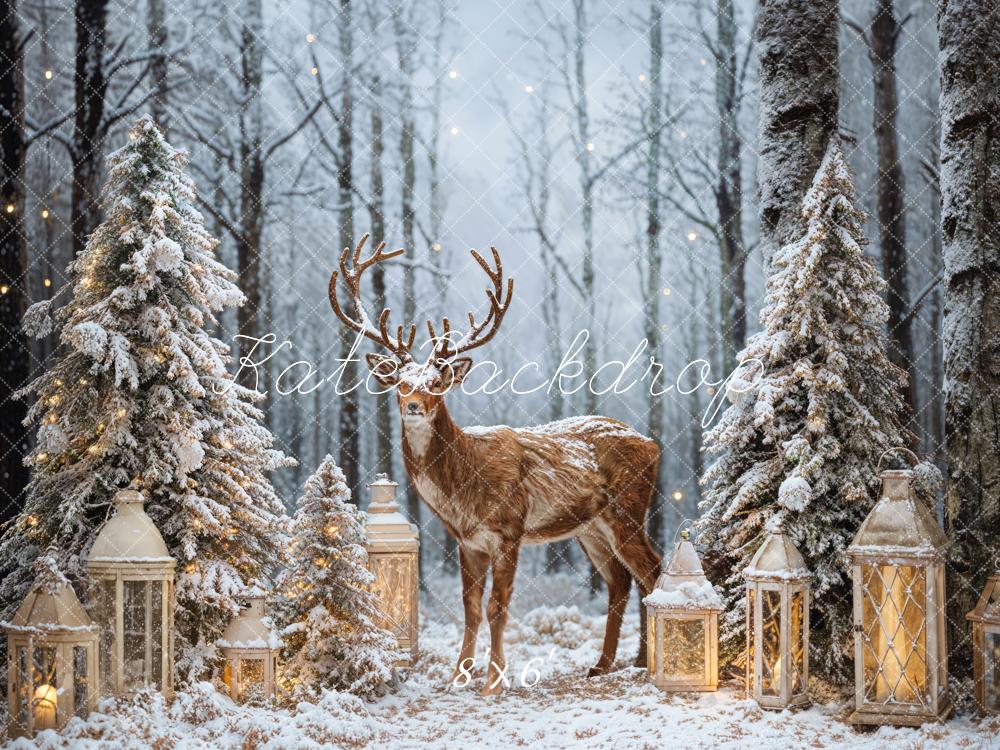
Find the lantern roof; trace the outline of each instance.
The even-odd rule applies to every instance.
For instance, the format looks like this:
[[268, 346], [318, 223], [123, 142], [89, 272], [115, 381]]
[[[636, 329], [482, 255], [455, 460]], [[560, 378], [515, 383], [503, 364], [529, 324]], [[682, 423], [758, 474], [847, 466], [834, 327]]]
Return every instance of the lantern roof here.
[[662, 572], [653, 591], [642, 600], [645, 604], [655, 609], [666, 610], [676, 609], [693, 610], [722, 611], [722, 600], [705, 575], [701, 563], [694, 546], [688, 538], [684, 537], [675, 544], [673, 554], [667, 566]]
[[982, 593], [975, 608], [967, 614], [967, 619], [978, 622], [984, 622], [992, 624], [1000, 624], [1000, 571], [990, 576], [987, 580]]
[[255, 587], [247, 592], [243, 597], [249, 604], [227, 626], [221, 639], [217, 640], [217, 645], [224, 649], [263, 650], [276, 650], [281, 648], [282, 642], [265, 611], [266, 594], [260, 589]]
[[415, 544], [419, 537], [417, 529], [400, 511], [395, 498], [395, 490], [397, 483], [389, 479], [387, 474], [379, 473], [373, 482], [368, 485], [371, 492], [371, 501], [368, 508], [365, 527], [369, 541], [373, 543], [389, 543], [405, 545]]
[[83, 636], [95, 632], [97, 628], [82, 606], [71, 585], [65, 581], [52, 585], [46, 585], [36, 582], [9, 622], [0, 623], [3, 630], [9, 633], [23, 632], [28, 633], [46, 634], [79, 632]]
[[894, 556], [933, 558], [940, 556], [948, 544], [948, 538], [938, 524], [933, 511], [914, 494], [911, 487], [913, 472], [909, 470], [887, 470], [882, 473], [882, 495], [860, 527], [847, 551], [848, 556]]
[[811, 574], [803, 557], [792, 541], [779, 527], [770, 532], [753, 557], [749, 565], [743, 572], [744, 577], [751, 580], [794, 580], [799, 581], [811, 578]]
[[116, 513], [103, 524], [91, 549], [87, 561], [91, 563], [128, 562], [173, 564], [174, 562], [158, 529], [143, 508], [144, 496], [135, 489], [118, 490], [113, 499]]

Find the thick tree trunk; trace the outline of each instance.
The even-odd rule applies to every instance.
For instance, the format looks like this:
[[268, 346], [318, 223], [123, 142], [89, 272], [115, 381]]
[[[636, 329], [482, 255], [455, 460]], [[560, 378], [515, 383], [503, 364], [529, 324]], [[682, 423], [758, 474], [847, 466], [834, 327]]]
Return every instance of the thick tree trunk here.
[[105, 133], [103, 127], [105, 101], [108, 83], [104, 66], [106, 49], [107, 0], [77, 0], [74, 7], [76, 35], [75, 72], [75, 109], [74, 130], [71, 153], [72, 168], [71, 223], [73, 255], [77, 257], [84, 248], [88, 237], [100, 222], [99, 185]]
[[[353, 68], [353, 25], [351, 0], [340, 0], [340, 13], [338, 33], [343, 73], [341, 80], [341, 110], [338, 122], [338, 148], [339, 160], [337, 177], [339, 214], [339, 247], [353, 247], [355, 242], [353, 208], [353, 92], [352, 88]], [[359, 402], [357, 389], [353, 388], [358, 378], [357, 362], [347, 362], [344, 367], [342, 382], [347, 393], [339, 396], [339, 464], [345, 475], [346, 481], [356, 499], [362, 497], [360, 465]], [[341, 327], [340, 358], [346, 360], [355, 341], [355, 334], [346, 328]]]
[[720, 288], [720, 310], [723, 329], [724, 374], [731, 372], [744, 345], [746, 336], [745, 257], [742, 223], [741, 141], [739, 132], [737, 90], [736, 21], [733, 0], [717, 0], [717, 19], [716, 102], [719, 122], [718, 183], [715, 194], [719, 225], [721, 232], [720, 242], [722, 277]]
[[887, 299], [889, 310], [888, 329], [890, 341], [889, 360], [908, 375], [904, 398], [912, 417], [916, 411], [916, 373], [911, 320], [909, 314], [908, 266], [905, 233], [905, 189], [904, 174], [899, 154], [897, 123], [898, 103], [895, 58], [898, 36], [901, 30], [894, 13], [894, 0], [876, 0], [876, 9], [869, 28], [870, 53], [873, 71], [873, 110], [878, 169], [878, 217], [883, 275], [888, 284]]
[[158, 51], [150, 62], [149, 85], [155, 92], [150, 102], [150, 113], [154, 120], [166, 136], [169, 130], [169, 116], [168, 95], [166, 90], [168, 67], [166, 53], [168, 37], [165, 0], [147, 0], [147, 35], [150, 49]]
[[769, 261], [775, 249], [792, 239], [800, 229], [801, 202], [821, 162], [830, 138], [836, 134], [838, 109], [838, 38], [839, 20], [837, 0], [761, 0], [758, 11], [756, 44], [759, 64], [761, 110], [760, 129], [759, 181], [762, 242], [765, 260]]
[[22, 42], [18, 27], [16, 0], [0, 0], [0, 57], [4, 62], [0, 67], [0, 108], [11, 115], [0, 118], [0, 247], [0, 328], [4, 332], [0, 339], [0, 481], [0, 524], [14, 518], [23, 505], [28, 472], [23, 462], [27, 447], [23, 421], [26, 415], [25, 403], [13, 398], [14, 391], [25, 383], [29, 374], [29, 349], [20, 325], [27, 299], [28, 262], [23, 220], [24, 208], [24, 168], [27, 145], [24, 134], [24, 91]]
[[971, 644], [965, 614], [973, 606], [986, 576], [998, 566], [1000, 527], [1000, 222], [1000, 69], [996, 64], [1000, 57], [1000, 6], [975, 0], [939, 0], [938, 27], [940, 46], [942, 135], [941, 152], [942, 220], [945, 296], [943, 339], [945, 374], [946, 433], [949, 482], [946, 501], [946, 522], [953, 545], [949, 554], [949, 606], [951, 671], [955, 676], [969, 675]]

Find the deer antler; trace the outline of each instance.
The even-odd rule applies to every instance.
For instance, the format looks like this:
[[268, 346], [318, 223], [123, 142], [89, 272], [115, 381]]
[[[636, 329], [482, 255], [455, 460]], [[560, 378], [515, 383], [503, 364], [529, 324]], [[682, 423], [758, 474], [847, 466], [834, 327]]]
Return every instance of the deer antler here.
[[512, 299], [514, 280], [509, 278], [504, 289], [502, 264], [499, 253], [495, 247], [491, 246], [492, 254], [495, 268], [491, 268], [485, 259], [476, 251], [472, 250], [473, 257], [491, 280], [493, 288], [486, 288], [486, 294], [490, 304], [490, 308], [483, 320], [478, 324], [471, 310], [467, 313], [470, 327], [457, 341], [453, 341], [451, 326], [448, 317], [442, 319], [442, 335], [438, 336], [432, 322], [428, 321], [428, 329], [434, 348], [430, 362], [446, 361], [487, 343], [496, 333], [509, 306]]
[[[410, 350], [413, 345], [417, 327], [411, 324], [408, 335], [404, 338], [403, 325], [398, 325], [395, 337], [390, 336], [388, 330], [389, 308], [383, 309], [379, 315], [377, 328], [373, 325], [365, 312], [362, 304], [360, 283], [362, 274], [373, 265], [405, 253], [403, 248], [384, 253], [385, 243], [381, 242], [369, 257], [362, 261], [361, 254], [369, 236], [365, 234], [358, 243], [352, 254], [351, 268], [348, 267], [348, 255], [352, 253], [349, 247], [345, 247], [339, 260], [339, 272], [335, 269], [331, 275], [328, 287], [328, 294], [333, 310], [340, 320], [352, 330], [387, 348], [402, 364], [412, 361]], [[342, 277], [349, 290], [357, 318], [352, 318], [346, 314], [340, 304], [337, 293], [338, 277]]]

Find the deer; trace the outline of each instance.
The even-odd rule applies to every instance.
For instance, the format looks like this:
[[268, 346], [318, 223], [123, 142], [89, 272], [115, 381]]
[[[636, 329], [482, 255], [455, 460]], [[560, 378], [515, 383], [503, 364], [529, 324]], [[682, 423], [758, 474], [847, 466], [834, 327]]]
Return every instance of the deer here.
[[[374, 342], [380, 348], [364, 357], [372, 376], [386, 391], [395, 390], [402, 426], [402, 454], [407, 474], [419, 497], [457, 541], [464, 613], [464, 634], [452, 681], [473, 664], [487, 574], [492, 571], [492, 584], [486, 612], [490, 630], [490, 661], [481, 695], [490, 696], [503, 692], [506, 668], [503, 639], [521, 547], [575, 538], [608, 587], [608, 611], [601, 654], [587, 676], [603, 675], [613, 669], [624, 613], [634, 578], [643, 598], [654, 588], [661, 562], [646, 533], [646, 515], [655, 489], [660, 450], [654, 442], [620, 421], [598, 416], [574, 417], [535, 427], [462, 428], [450, 418], [444, 396], [463, 382], [474, 364], [468, 354], [494, 338], [512, 301], [514, 280], [505, 283], [500, 253], [492, 246], [492, 266], [474, 249], [471, 255], [489, 279], [487, 311], [477, 319], [470, 310], [467, 331], [453, 331], [447, 316], [440, 321], [441, 336], [431, 320], [427, 322], [431, 352], [422, 362], [413, 356], [416, 324], [389, 326], [390, 308], [383, 309], [374, 323], [364, 310], [361, 287], [362, 275], [372, 267], [403, 254], [404, 248], [386, 252], [384, 241], [362, 259], [367, 234], [353, 248], [345, 247], [329, 279], [328, 296], [335, 315], [346, 328]], [[646, 665], [646, 622], [641, 609], [638, 666]], [[349, 308], [338, 299], [341, 285], [346, 293]]]

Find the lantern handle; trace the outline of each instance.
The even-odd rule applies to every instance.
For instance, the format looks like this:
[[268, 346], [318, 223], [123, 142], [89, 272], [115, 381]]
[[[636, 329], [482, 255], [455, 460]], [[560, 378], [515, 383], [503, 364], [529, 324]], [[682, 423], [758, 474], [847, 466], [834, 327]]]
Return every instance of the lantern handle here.
[[882, 468], [882, 463], [886, 456], [896, 452], [906, 453], [912, 460], [911, 465], [915, 465], [919, 463], [919, 458], [914, 452], [907, 448], [900, 446], [899, 446], [886, 449], [880, 456], [877, 463], [876, 471], [880, 472]]
[[677, 544], [678, 539], [685, 531], [689, 535], [686, 538], [690, 540], [694, 527], [694, 521], [689, 518], [684, 518], [681, 522], [675, 532], [673, 539], [673, 544]]

